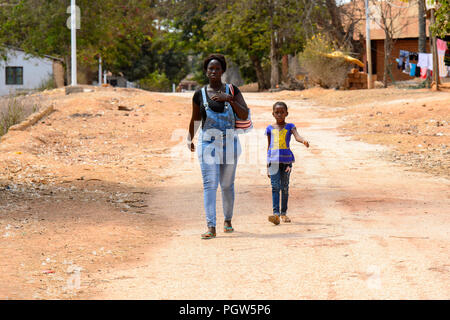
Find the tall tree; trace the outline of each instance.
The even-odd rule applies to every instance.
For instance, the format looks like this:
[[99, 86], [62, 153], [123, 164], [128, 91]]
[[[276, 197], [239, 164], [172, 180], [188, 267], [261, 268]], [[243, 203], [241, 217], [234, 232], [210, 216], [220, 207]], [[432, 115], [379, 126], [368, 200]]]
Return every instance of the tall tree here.
[[259, 7], [259, 1], [242, 0], [244, 1], [234, 1], [220, 10], [216, 10], [215, 14], [208, 20], [203, 29], [205, 33], [205, 37], [201, 43], [203, 51], [211, 51], [222, 52], [230, 57], [239, 66], [245, 65], [247, 60], [250, 62], [255, 72], [258, 83], [259, 90], [267, 89], [269, 85], [266, 80], [262, 64], [263, 60], [269, 54], [269, 43], [270, 31], [269, 26], [266, 22], [266, 16], [269, 12], [264, 8]]
[[418, 48], [419, 52], [424, 53], [426, 52], [426, 19], [425, 8], [425, 4], [424, 0], [417, 0], [418, 12], [418, 21], [419, 31]]
[[[279, 63], [282, 55], [294, 54], [302, 49], [306, 32], [301, 19], [307, 11], [303, 10], [308, 5], [308, 1], [298, 0], [241, 0], [239, 1], [228, 1], [226, 7], [218, 7], [212, 16], [204, 26], [206, 36], [204, 42], [210, 47], [219, 49], [236, 59], [242, 59], [242, 52], [244, 52], [254, 69], [260, 90], [277, 86], [280, 82], [280, 76]], [[270, 83], [266, 78], [263, 66], [264, 61], [270, 61]], [[240, 66], [243, 61], [236, 61]]]
[[327, 34], [339, 44], [339, 46], [349, 48], [351, 52], [357, 53], [361, 52], [362, 48], [359, 39], [354, 39], [355, 27], [360, 21], [364, 19], [364, 6], [357, 5], [359, 1], [352, 1], [349, 3], [343, 4], [339, 4], [334, 0], [320, 0], [312, 2], [316, 2], [316, 6], [322, 10], [317, 14], [315, 15], [313, 21], [318, 24], [321, 33]]

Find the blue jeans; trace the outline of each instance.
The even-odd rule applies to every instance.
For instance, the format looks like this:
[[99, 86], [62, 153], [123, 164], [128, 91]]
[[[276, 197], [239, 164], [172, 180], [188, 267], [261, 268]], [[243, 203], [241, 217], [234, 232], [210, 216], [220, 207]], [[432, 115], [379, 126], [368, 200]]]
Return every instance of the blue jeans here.
[[231, 221], [233, 214], [234, 198], [235, 200], [234, 183], [237, 165], [237, 161], [230, 164], [222, 163], [224, 164], [208, 164], [205, 162], [201, 162], [201, 170], [203, 179], [204, 197], [204, 204], [206, 215], [207, 227], [216, 227], [216, 196], [219, 183], [220, 184], [222, 196], [223, 213], [224, 215], [225, 221]]
[[221, 188], [223, 212], [225, 221], [231, 221], [233, 215], [234, 201], [235, 197], [234, 184], [238, 159], [241, 153], [241, 148], [239, 140], [236, 136], [232, 135], [227, 139], [223, 140], [217, 139], [218, 144], [214, 146], [214, 142], [212, 143], [201, 140], [198, 147], [199, 159], [203, 181], [204, 197], [204, 204], [206, 216], [207, 227], [216, 227], [216, 197], [219, 184]]
[[273, 214], [280, 215], [280, 190], [281, 192], [281, 215], [286, 215], [287, 211], [289, 184], [290, 171], [286, 173], [286, 168], [290, 166], [292, 170], [292, 164], [278, 163], [270, 163], [269, 168], [270, 179], [271, 179], [272, 192]]

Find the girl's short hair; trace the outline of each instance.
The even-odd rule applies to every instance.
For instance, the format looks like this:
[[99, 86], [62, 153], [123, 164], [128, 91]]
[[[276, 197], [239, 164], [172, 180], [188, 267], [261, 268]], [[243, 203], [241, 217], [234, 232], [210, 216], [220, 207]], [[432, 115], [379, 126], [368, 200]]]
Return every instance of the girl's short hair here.
[[287, 111], [288, 111], [288, 107], [287, 107], [286, 103], [282, 102], [283, 101], [280, 101], [276, 102], [273, 106], [273, 111], [277, 105], [284, 107], [286, 110]]
[[220, 54], [210, 54], [209, 56], [204, 59], [203, 66], [204, 71], [206, 72], [208, 65], [209, 64], [211, 60], [217, 60], [220, 62], [223, 72], [227, 71], [226, 70], [227, 65], [226, 62], [224, 55]]

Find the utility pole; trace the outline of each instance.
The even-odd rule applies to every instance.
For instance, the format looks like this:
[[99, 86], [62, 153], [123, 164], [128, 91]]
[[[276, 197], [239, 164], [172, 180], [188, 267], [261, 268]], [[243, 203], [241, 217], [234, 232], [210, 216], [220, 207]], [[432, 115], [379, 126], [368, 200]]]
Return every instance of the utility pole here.
[[98, 82], [99, 86], [102, 86], [102, 59], [100, 55], [99, 57], [99, 63], [98, 78]]
[[77, 58], [76, 54], [77, 50], [76, 45], [76, 35], [77, 25], [76, 4], [76, 0], [71, 0], [71, 50], [72, 48], [71, 57], [71, 70], [72, 82], [72, 86], [77, 86]]
[[371, 49], [370, 28], [370, 20], [368, 0], [365, 0], [366, 23], [366, 52], [368, 68], [367, 73], [367, 81], [368, 89], [372, 89], [373, 88], [372, 75], [372, 62]]

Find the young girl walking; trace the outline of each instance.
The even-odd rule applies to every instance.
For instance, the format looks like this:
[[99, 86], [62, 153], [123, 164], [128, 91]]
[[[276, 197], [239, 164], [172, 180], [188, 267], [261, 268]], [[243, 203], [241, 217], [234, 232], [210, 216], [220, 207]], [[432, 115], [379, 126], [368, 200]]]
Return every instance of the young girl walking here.
[[[288, 201], [289, 178], [292, 170], [292, 163], [295, 162], [295, 158], [290, 148], [290, 141], [292, 134], [295, 140], [303, 144], [309, 149], [309, 142], [300, 136], [294, 124], [285, 122], [285, 119], [288, 115], [288, 108], [285, 102], [276, 102], [273, 106], [273, 110], [272, 114], [275, 118], [276, 122], [266, 128], [265, 134], [268, 138], [267, 173], [271, 181], [272, 191], [273, 215], [269, 216], [268, 220], [276, 225], [280, 224], [280, 216], [284, 223], [292, 222], [287, 215]], [[280, 208], [280, 191], [281, 193], [281, 211]]]

